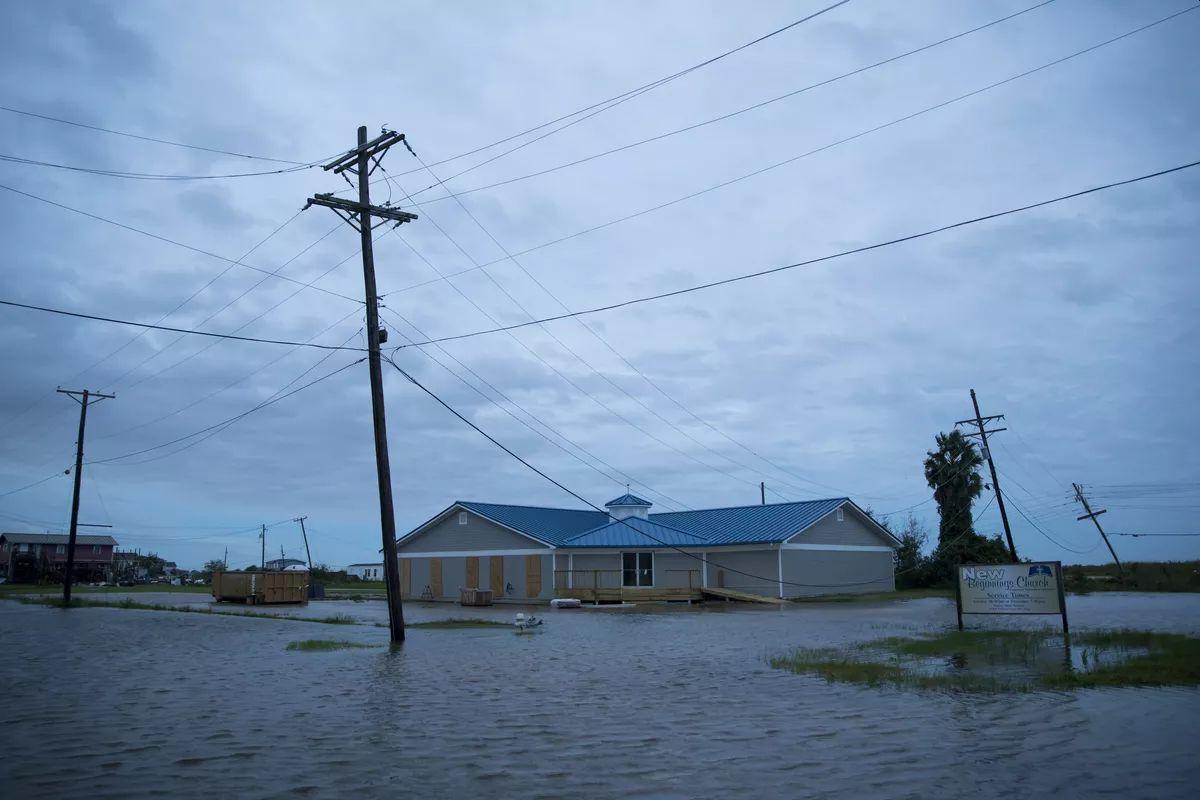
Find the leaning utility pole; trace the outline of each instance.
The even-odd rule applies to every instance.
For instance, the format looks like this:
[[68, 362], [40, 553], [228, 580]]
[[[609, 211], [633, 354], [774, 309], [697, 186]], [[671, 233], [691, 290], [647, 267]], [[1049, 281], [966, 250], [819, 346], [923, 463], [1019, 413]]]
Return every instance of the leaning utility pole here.
[[981, 416], [975, 390], [971, 388], [970, 393], [976, 418], [956, 422], [955, 426], [967, 424], [976, 425], [977, 431], [965, 434], [969, 436], [979, 436], [981, 440], [981, 449], [988, 463], [992, 481], [992, 485], [1001, 517], [1006, 537], [1011, 560], [1015, 564], [1018, 560], [995, 467], [987, 440], [987, 434], [1006, 430], [1006, 428], [986, 429], [986, 424], [996, 420], [1004, 420], [1004, 414], [986, 416]]
[[1103, 530], [1097, 518], [1102, 514], [1107, 512], [1106, 508], [1093, 512], [1080, 484], [1072, 483], [1075, 493], [1076, 501], [1082, 504], [1086, 513], [1084, 515], [1077, 517], [1077, 521], [1081, 521], [1085, 519], [1090, 519], [1096, 527], [1108, 548], [1118, 568], [1119, 573], [1123, 575], [1123, 567], [1119, 559], [1106, 534]]
[[300, 524], [302, 531], [302, 535], [306, 550], [306, 555], [310, 574], [312, 571], [312, 567], [311, 552], [310, 552], [304, 523], [307, 518], [306, 515], [293, 520]]
[[[364, 276], [369, 370], [372, 396], [373, 421], [381, 520], [381, 530], [391, 638], [391, 642], [403, 642], [404, 626], [387, 437], [380, 348], [381, 332], [378, 317], [378, 301], [373, 254], [372, 229], [389, 220], [397, 225], [417, 219], [417, 215], [384, 206], [371, 206], [369, 178], [390, 146], [405, 142], [403, 134], [385, 130], [380, 136], [368, 142], [366, 126], [358, 128], [358, 144], [355, 149], [324, 165], [323, 169], [338, 174], [353, 173], [358, 179], [358, 203], [338, 198], [329, 193], [313, 195], [305, 206], [318, 205], [330, 208], [360, 233]], [[372, 225], [372, 215], [381, 219]]]
[[70, 396], [80, 404], [80, 411], [71, 513], [67, 557], [63, 582], [63, 604], [69, 605], [71, 598], [71, 592], [77, 535], [83, 460], [84, 441], [87, 409], [90, 404], [106, 399], [116, 398], [114, 394], [104, 394], [87, 390], [68, 390], [57, 388], [57, 392]]

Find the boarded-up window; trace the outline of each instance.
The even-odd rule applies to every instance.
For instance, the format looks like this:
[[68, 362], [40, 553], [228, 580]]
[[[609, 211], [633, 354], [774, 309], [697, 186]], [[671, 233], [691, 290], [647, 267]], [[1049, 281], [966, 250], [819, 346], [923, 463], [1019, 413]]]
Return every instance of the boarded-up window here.
[[440, 558], [432, 558], [430, 561], [430, 586], [432, 594], [436, 598], [441, 597], [443, 593], [442, 562]]
[[466, 588], [479, 589], [479, 557], [467, 557], [465, 567], [465, 580]]
[[495, 598], [502, 597], [504, 593], [504, 561], [502, 556], [491, 556], [489, 560], [490, 578], [490, 582], [489, 586]]
[[541, 556], [535, 555], [531, 555], [525, 557], [526, 565], [526, 596], [531, 598], [539, 596], [541, 592], [542, 582], [542, 578], [541, 574], [542, 570]]
[[412, 565], [410, 559], [400, 559], [401, 581], [401, 591], [402, 595], [411, 595], [411, 579]]

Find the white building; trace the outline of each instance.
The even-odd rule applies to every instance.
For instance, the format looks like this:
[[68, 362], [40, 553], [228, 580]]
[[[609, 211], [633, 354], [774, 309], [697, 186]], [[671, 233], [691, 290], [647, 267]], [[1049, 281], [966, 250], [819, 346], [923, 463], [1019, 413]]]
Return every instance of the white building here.
[[383, 562], [376, 563], [358, 563], [352, 564], [346, 567], [347, 574], [363, 580], [368, 580], [379, 581], [384, 580], [383, 569]]

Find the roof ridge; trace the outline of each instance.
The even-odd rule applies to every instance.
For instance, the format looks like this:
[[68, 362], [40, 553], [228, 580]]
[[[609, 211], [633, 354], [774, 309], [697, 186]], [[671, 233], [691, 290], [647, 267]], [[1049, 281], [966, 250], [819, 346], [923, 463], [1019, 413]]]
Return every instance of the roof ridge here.
[[486, 501], [457, 500], [450, 506], [457, 505], [482, 505], [541, 510], [571, 512], [576, 513], [605, 514], [608, 512], [600, 511], [593, 509], [577, 509], [557, 507], [529, 505], [506, 503], [498, 503]]
[[626, 524], [631, 520], [638, 520], [651, 523], [655, 525], [680, 534], [698, 539], [706, 542], [710, 541], [709, 537], [701, 534], [679, 528], [659, 522], [639, 517], [629, 517], [621, 520], [613, 520], [588, 530], [564, 540], [564, 544], [594, 533], [603, 529], [618, 525], [623, 525], [636, 529], [634, 526]]
[[649, 513], [650, 517], [672, 514], [688, 514], [739, 509], [766, 508], [809, 504], [836, 501], [850, 501], [849, 497], [832, 497], [828, 498], [822, 498], [774, 503], [741, 505], [698, 509], [688, 509], [680, 511], [670, 511]]

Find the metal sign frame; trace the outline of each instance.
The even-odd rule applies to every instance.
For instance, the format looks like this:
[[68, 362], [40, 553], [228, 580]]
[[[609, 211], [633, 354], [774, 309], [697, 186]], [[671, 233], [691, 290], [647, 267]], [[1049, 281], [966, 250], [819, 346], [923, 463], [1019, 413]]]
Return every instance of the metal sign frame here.
[[964, 613], [979, 616], [1013, 615], [1018, 616], [1046, 616], [1057, 615], [1061, 617], [1063, 632], [1069, 634], [1069, 626], [1066, 606], [1062, 566], [1060, 561], [1037, 561], [1028, 564], [1039, 564], [1052, 565], [1054, 569], [1060, 610], [1056, 612], [964, 612], [961, 591], [962, 567], [990, 567], [1001, 566], [994, 564], [985, 564], [963, 563], [957, 565], [955, 569], [955, 596], [958, 627], [960, 631], [964, 629], [963, 620]]

